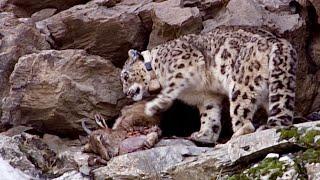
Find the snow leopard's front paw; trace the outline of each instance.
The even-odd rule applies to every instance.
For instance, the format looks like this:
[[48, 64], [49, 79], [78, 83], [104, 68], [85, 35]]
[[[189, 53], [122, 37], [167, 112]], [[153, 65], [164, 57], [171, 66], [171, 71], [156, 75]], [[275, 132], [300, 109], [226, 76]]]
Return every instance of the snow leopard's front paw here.
[[155, 102], [151, 101], [151, 102], [146, 103], [145, 110], [145, 114], [148, 116], [152, 116], [159, 112], [160, 110], [158, 106]]

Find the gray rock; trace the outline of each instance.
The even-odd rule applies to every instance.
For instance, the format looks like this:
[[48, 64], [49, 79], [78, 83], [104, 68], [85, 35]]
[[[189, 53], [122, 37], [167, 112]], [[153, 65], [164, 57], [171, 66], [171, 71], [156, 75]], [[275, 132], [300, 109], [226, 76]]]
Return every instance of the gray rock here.
[[193, 142], [189, 140], [183, 139], [177, 138], [179, 139], [162, 139], [154, 146], [157, 147], [173, 146], [177, 145], [186, 146], [196, 146]]
[[[220, 14], [220, 16], [214, 19], [211, 19], [204, 22], [204, 28], [203, 32], [208, 32], [214, 28], [221, 25], [238, 25], [259, 26], [257, 27], [265, 26], [277, 31], [282, 34], [286, 31], [293, 31], [299, 28], [304, 25], [304, 21], [300, 17], [298, 14], [289, 14], [289, 12], [286, 14], [281, 14], [274, 12], [270, 12], [264, 9], [265, 6], [269, 5], [270, 1], [262, 1], [268, 4], [263, 4], [262, 2], [258, 3], [253, 0], [231, 0], [226, 7], [226, 11]], [[278, 4], [273, 4], [273, 6], [279, 6], [284, 4], [280, 1], [278, 1]]]
[[[48, 43], [46, 42], [44, 37], [32, 26], [26, 23], [20, 21], [13, 13], [9, 13], [5, 12], [6, 13], [0, 13], [0, 66], [0, 107], [2, 104], [2, 98], [8, 93], [9, 89], [9, 77], [15, 65], [20, 57], [26, 54], [32, 53], [44, 49], [49, 49], [50, 47]], [[1, 109], [0, 111], [0, 117], [1, 115]]]
[[107, 119], [117, 116], [121, 107], [125, 101], [119, 77], [120, 70], [114, 66], [111, 62], [98, 56], [88, 55], [84, 50], [65, 50], [61, 51], [51, 50], [41, 51], [41, 52], [24, 56], [20, 58], [10, 79], [11, 85], [9, 94], [5, 99], [3, 106], [3, 110], [2, 121], [17, 125], [23, 124], [33, 126], [35, 129], [49, 133], [72, 136], [74, 137], [83, 131], [81, 124], [80, 119], [86, 117], [93, 119], [95, 113], [100, 113]]
[[225, 5], [227, 1], [228, 0], [201, 0], [203, 1], [195, 0], [181, 0], [180, 2], [180, 6], [183, 7], [196, 7], [199, 9], [203, 20], [211, 19], [214, 18], [217, 13], [222, 10]]
[[201, 147], [187, 146], [178, 145], [176, 146], [159, 147], [143, 151], [136, 152], [127, 154], [120, 156], [114, 158], [109, 161], [107, 166], [99, 168], [93, 171], [94, 178], [98, 180], [108, 178], [119, 179], [123, 178], [128, 179], [137, 179], [155, 178], [160, 176], [160, 172], [168, 169], [173, 167], [187, 159], [191, 156], [197, 156], [210, 150], [210, 148]]
[[53, 8], [46, 8], [32, 14], [31, 17], [31, 18], [33, 21], [34, 22], [40, 21], [50, 17], [56, 13], [57, 11], [57, 9]]
[[[283, 139], [279, 136], [282, 134], [275, 129], [269, 129], [267, 130], [245, 135], [232, 139], [227, 144], [220, 144], [213, 148], [198, 147], [194, 146], [174, 145], [162, 147], [157, 147], [147, 150], [119, 156], [114, 158], [109, 161], [107, 166], [99, 168], [93, 171], [94, 178], [97, 179], [111, 178], [116, 179], [152, 179], [156, 178], [165, 179], [215, 179], [228, 174], [232, 174], [241, 169], [247, 163], [253, 162], [258, 159], [264, 157], [268, 154], [274, 152], [286, 152], [297, 143], [295, 139]], [[311, 122], [294, 125], [300, 128], [316, 128], [320, 121]]]
[[125, 5], [109, 8], [105, 6], [101, 6], [94, 2], [83, 5], [79, 5], [59, 13], [43, 21], [37, 22], [37, 27], [49, 37], [54, 39], [55, 46], [59, 49], [85, 49], [88, 53], [102, 56], [110, 60], [115, 64], [120, 67], [127, 58], [127, 53], [130, 48], [143, 49], [147, 35], [139, 17], [134, 11], [133, 13], [135, 7], [125, 6]]
[[193, 33], [199, 33], [202, 28], [202, 21], [199, 9], [195, 7], [189, 8], [181, 8], [179, 5], [180, 2], [176, 0], [172, 0], [166, 1], [160, 3], [156, 3], [152, 16], [153, 25], [153, 29], [150, 35], [150, 39], [149, 41], [148, 48], [151, 48], [155, 46], [176, 38], [182, 35]]
[[42, 174], [40, 170], [36, 167], [20, 149], [19, 145], [21, 144], [21, 136], [16, 136], [12, 138], [6, 136], [0, 135], [0, 154], [1, 158], [7, 162], [12, 166], [17, 169], [18, 169], [29, 176], [39, 178]]
[[140, 18], [148, 36], [149, 36], [152, 30], [153, 23], [152, 16], [153, 10], [156, 4], [157, 3], [152, 3], [152, 0], [144, 0], [144, 2], [140, 0], [132, 5], [133, 1], [134, 2], [138, 0], [125, 0], [120, 4], [123, 5], [127, 5], [136, 7], [136, 9], [134, 11]]
[[[69, 140], [62, 140], [57, 137], [50, 135], [46, 135], [46, 138], [43, 140], [36, 136], [24, 133], [11, 137], [0, 135], [0, 168], [8, 168], [5, 163], [8, 163], [12, 166], [11, 169], [15, 168], [16, 173], [12, 177], [20, 175], [23, 177], [28, 177], [25, 179], [51, 179], [57, 177], [70, 179], [74, 178], [83, 179], [89, 179], [81, 175], [82, 174], [89, 174], [90, 169], [87, 165], [88, 154], [82, 153], [80, 144], [74, 144]], [[55, 139], [50, 141], [48, 138]], [[62, 147], [59, 150], [58, 146]], [[87, 172], [82, 171], [86, 169]], [[81, 174], [78, 172], [81, 171]]]
[[[82, 146], [79, 140], [75, 140], [63, 139], [57, 136], [49, 134], [45, 134], [42, 139], [44, 143], [46, 143], [51, 150], [55, 152], [58, 157], [62, 160], [62, 164], [66, 164], [70, 162], [71, 162], [75, 163], [77, 168], [79, 168], [79, 171], [83, 174], [89, 175], [89, 171], [91, 170], [88, 166], [88, 161], [89, 155], [82, 152]], [[79, 174], [72, 171], [66, 174], [68, 174], [61, 177], [60, 178], [67, 176], [70, 178], [69, 176], [73, 174]], [[79, 175], [74, 175], [77, 176]]]
[[22, 126], [15, 126], [11, 128], [6, 131], [0, 133], [2, 135], [12, 137], [16, 135], [20, 134], [24, 132], [32, 129], [32, 127]]

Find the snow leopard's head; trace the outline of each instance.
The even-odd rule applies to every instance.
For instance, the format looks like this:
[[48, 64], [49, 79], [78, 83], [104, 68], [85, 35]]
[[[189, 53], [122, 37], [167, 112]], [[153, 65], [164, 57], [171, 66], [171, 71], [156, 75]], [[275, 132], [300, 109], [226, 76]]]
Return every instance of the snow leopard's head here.
[[152, 87], [152, 77], [151, 73], [147, 71], [145, 64], [144, 59], [140, 52], [132, 49], [128, 51], [128, 58], [125, 63], [121, 72], [121, 80], [123, 87], [123, 91], [127, 96], [127, 97], [131, 98], [135, 101], [139, 101], [143, 99], [143, 97], [149, 96], [149, 92], [156, 88]]

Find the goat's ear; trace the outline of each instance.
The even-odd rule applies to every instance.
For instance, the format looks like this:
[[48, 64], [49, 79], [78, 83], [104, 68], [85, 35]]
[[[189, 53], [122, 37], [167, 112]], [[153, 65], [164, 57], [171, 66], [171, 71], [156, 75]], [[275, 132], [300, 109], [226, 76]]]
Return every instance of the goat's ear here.
[[131, 48], [128, 52], [128, 54], [129, 58], [133, 60], [134, 61], [138, 60], [140, 58], [138, 57], [142, 55], [136, 50], [132, 49]]

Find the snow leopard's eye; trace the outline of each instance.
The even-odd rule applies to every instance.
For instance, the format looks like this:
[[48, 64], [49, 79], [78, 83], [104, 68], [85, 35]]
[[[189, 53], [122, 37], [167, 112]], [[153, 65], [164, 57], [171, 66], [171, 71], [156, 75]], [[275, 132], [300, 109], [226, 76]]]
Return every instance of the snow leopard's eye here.
[[128, 73], [126, 71], [124, 74], [124, 80], [127, 81], [129, 77]]
[[122, 79], [125, 81], [127, 81], [129, 78], [129, 74], [127, 72], [123, 72], [121, 75]]

